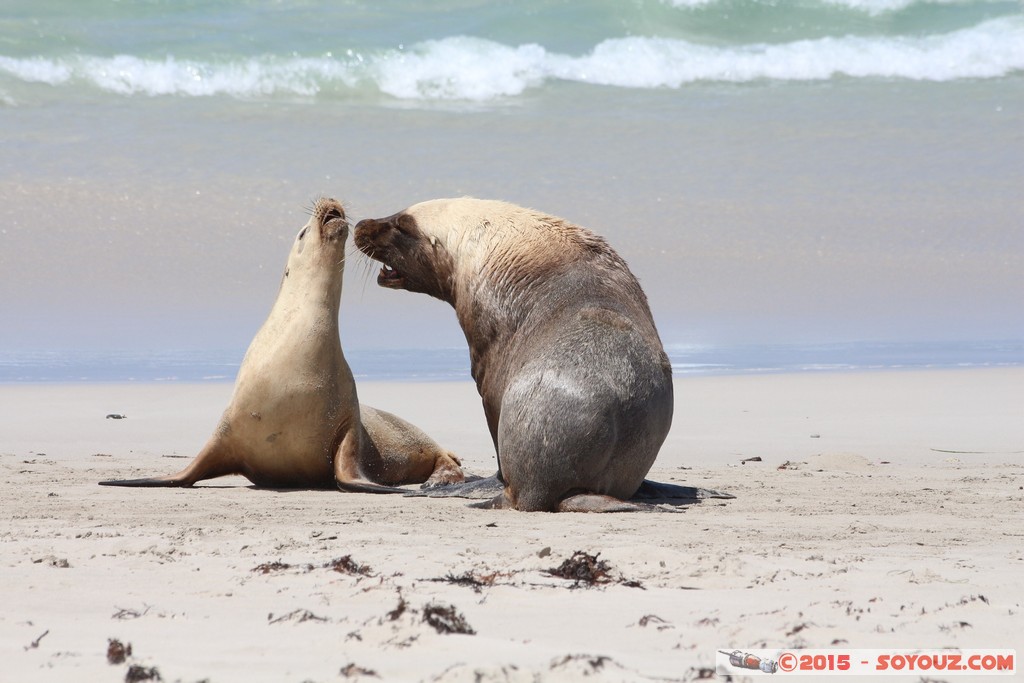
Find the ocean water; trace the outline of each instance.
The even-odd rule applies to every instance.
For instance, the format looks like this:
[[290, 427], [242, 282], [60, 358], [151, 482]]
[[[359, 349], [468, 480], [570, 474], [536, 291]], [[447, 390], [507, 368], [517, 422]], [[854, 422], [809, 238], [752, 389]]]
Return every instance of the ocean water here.
[[[316, 196], [345, 200], [351, 218], [386, 215], [425, 198], [470, 195], [506, 199], [566, 217], [605, 235], [639, 276], [678, 371], [986, 365], [1024, 362], [1024, 19], [1022, 3], [975, 0], [703, 0], [362, 2], [183, 0], [6, 0], [0, 18], [0, 381], [42, 381], [53, 378], [222, 379], [232, 377], [247, 343], [271, 306], [292, 238]], [[422, 296], [377, 289], [374, 266], [353, 252], [346, 266], [341, 335], [352, 366], [365, 377], [438, 379], [465, 375], [464, 340], [450, 308]]]
[[[676, 377], [794, 373], [997, 368], [1020, 366], [1024, 357], [1024, 342], [994, 343], [840, 343], [809, 345], [758, 345], [727, 347], [677, 345], [666, 348]], [[120, 351], [0, 352], [0, 384], [51, 383], [234, 382], [245, 350], [229, 350], [206, 350]], [[358, 350], [347, 351], [347, 359], [356, 381], [401, 381], [406, 382], [471, 381], [468, 351], [464, 348], [442, 349]]]
[[462, 0], [435, 2], [303, 2], [135, 0], [7, 0], [0, 70], [8, 76], [5, 99], [11, 104], [41, 96], [33, 84], [51, 85], [50, 95], [60, 98], [70, 91], [149, 96], [266, 98], [271, 97], [369, 102], [443, 100], [484, 102], [519, 96], [564, 82], [641, 89], [674, 88], [701, 82], [725, 83], [827, 81], [837, 78], [896, 78], [937, 82], [1008, 77], [1024, 68], [1024, 23], [1019, 2], [916, 0], [647, 0], [591, 2], [485, 2]]

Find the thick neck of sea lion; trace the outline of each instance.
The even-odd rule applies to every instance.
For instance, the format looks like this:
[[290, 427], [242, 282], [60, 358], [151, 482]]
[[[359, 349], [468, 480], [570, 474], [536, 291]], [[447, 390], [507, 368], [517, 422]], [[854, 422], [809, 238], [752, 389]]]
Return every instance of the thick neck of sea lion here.
[[482, 394], [488, 381], [493, 381], [495, 373], [502, 375], [503, 356], [516, 335], [528, 328], [528, 321], [535, 302], [544, 300], [549, 283], [518, 277], [511, 273], [500, 273], [487, 269], [460, 274], [453, 289], [451, 301], [469, 346], [472, 374]]
[[332, 311], [337, 315], [341, 300], [343, 283], [343, 264], [302, 264], [302, 267], [289, 266], [284, 275], [278, 297], [278, 304], [290, 304], [317, 307]]

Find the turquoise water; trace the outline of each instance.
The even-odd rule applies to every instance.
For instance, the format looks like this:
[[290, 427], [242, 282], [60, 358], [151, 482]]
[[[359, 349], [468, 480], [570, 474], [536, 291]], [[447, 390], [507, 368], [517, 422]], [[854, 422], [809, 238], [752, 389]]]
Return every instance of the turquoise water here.
[[928, 81], [1004, 77], [1024, 70], [1024, 19], [1018, 2], [936, 2], [905, 0], [860, 0], [775, 2], [727, 0], [608, 2], [300, 2], [134, 2], [33, 0], [6, 4], [0, 70], [8, 104], [43, 96], [33, 85], [51, 86], [50, 96], [72, 91], [127, 95], [287, 97], [357, 101], [418, 100], [488, 101], [519, 96], [566, 82], [642, 89], [683, 87], [695, 82], [826, 81], [837, 78], [899, 78]]
[[33, 0], [6, 4], [0, 49], [0, 80], [8, 105], [75, 91], [102, 94], [195, 97], [219, 95], [251, 99], [282, 97], [373, 102], [456, 100], [483, 101], [517, 97], [564, 83], [631, 88], [680, 88], [696, 82], [826, 81], [838, 78], [898, 78], [927, 81], [1006, 77], [1024, 69], [1024, 19], [1018, 2], [936, 2], [905, 0], [802, 1], [778, 3], [731, 0], [607, 2], [280, 2], [134, 2]]
[[[227, 378], [271, 306], [293, 235], [305, 221], [304, 207], [321, 194], [345, 200], [351, 218], [386, 215], [425, 198], [468, 195], [506, 199], [566, 217], [605, 235], [631, 266], [647, 292], [661, 336], [670, 349], [717, 349], [715, 357], [678, 358], [680, 373], [704, 366], [871, 366], [875, 345], [900, 351], [880, 365], [990, 364], [1021, 353], [1024, 289], [1024, 11], [1020, 3], [942, 0], [636, 0], [629, 2], [324, 2], [8, 0], [0, 17], [0, 353], [10, 360], [6, 377], [55, 376]], [[373, 265], [354, 253], [347, 264], [341, 335], [350, 358], [399, 352], [405, 374], [466, 343], [449, 307], [424, 297], [376, 288]], [[422, 372], [433, 377], [465, 371], [448, 359]], [[802, 362], [807, 349], [831, 348], [826, 357]], [[774, 362], [770, 349], [791, 349], [791, 357]], [[53, 372], [32, 364], [49, 357]]]

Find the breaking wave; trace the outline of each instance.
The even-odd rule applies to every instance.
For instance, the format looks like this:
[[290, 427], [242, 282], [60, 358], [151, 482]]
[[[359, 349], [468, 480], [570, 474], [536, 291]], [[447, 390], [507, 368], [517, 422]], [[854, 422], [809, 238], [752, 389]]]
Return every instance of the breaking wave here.
[[[481, 38], [458, 36], [424, 41], [406, 48], [361, 52], [352, 50], [315, 57], [260, 56], [217, 61], [131, 56], [0, 57], [0, 86], [7, 82], [93, 89], [118, 95], [255, 98], [285, 96], [342, 98], [380, 94], [404, 100], [464, 100], [481, 102], [520, 95], [527, 90], [562, 81], [623, 88], [674, 89], [701, 82], [746, 83], [762, 81], [824, 81], [832, 79], [903, 79], [921, 81], [1001, 78], [1024, 71], [1024, 19], [1007, 16], [945, 34], [910, 37], [833, 36], [785, 42], [721, 46], [663, 37], [626, 37], [606, 39], [579, 57], [550, 51], [535, 43], [512, 46]], [[871, 6], [898, 4], [899, 0], [871, 2]]]

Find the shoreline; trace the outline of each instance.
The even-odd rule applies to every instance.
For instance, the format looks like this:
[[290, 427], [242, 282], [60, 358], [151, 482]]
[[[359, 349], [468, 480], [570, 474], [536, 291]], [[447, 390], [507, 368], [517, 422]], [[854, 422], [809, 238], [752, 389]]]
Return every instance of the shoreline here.
[[[854, 342], [807, 344], [714, 345], [669, 343], [666, 348], [676, 378], [830, 372], [854, 372], [1024, 367], [1024, 340], [990, 340], [969, 342]], [[233, 382], [246, 349], [232, 349], [137, 351], [0, 350], [0, 386], [9, 384]], [[349, 348], [346, 356], [357, 382], [426, 382], [471, 380], [468, 350], [463, 346], [449, 348], [385, 349]]]

